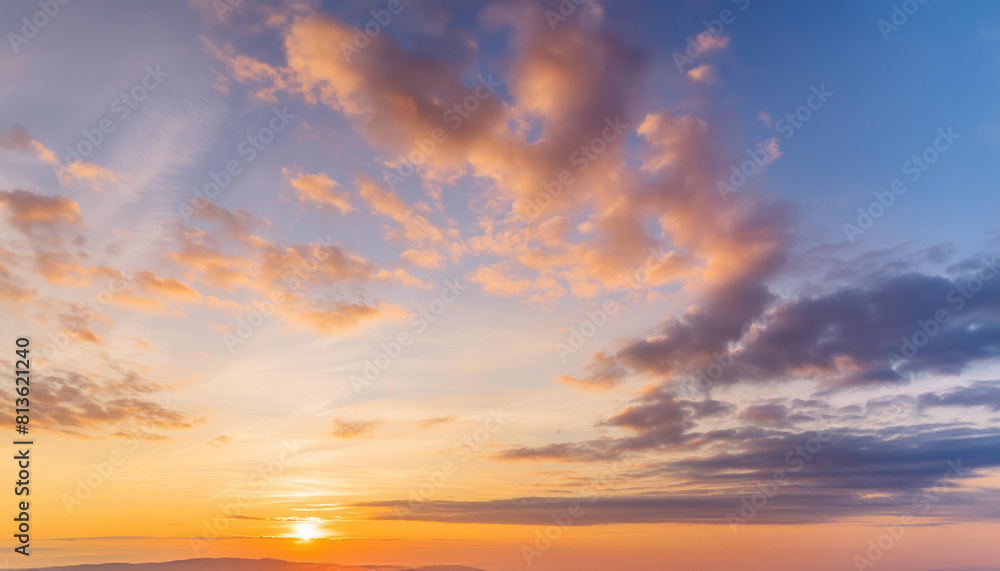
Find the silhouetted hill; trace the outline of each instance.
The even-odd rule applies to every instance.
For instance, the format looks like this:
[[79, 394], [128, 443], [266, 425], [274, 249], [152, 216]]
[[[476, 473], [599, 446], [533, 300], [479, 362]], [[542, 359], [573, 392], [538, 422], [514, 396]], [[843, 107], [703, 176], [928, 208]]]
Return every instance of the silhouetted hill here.
[[447, 565], [443, 566], [413, 567], [389, 566], [342, 566], [334, 564], [310, 563], [296, 563], [272, 559], [254, 559], [220, 558], [218, 559], [195, 559], [156, 563], [129, 564], [125, 563], [92, 564], [54, 567], [32, 568], [33, 571], [484, 571], [473, 567]]

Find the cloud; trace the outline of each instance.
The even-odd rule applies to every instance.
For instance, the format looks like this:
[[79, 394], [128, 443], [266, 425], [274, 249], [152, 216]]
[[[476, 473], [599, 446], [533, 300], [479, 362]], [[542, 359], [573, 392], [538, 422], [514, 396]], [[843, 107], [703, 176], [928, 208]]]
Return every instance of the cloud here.
[[[548, 303], [565, 290], [582, 297], [594, 297], [601, 287], [614, 288], [644, 264], [648, 251], [661, 241], [646, 231], [649, 218], [658, 218], [665, 237], [680, 247], [659, 256], [664, 259], [642, 284], [654, 288], [695, 274], [700, 258], [706, 261], [705, 277], [717, 280], [726, 269], [738, 270], [776, 252], [782, 228], [767, 234], [763, 226], [776, 224], [749, 206], [720, 206], [717, 194], [704, 191], [723, 168], [704, 120], [661, 112], [649, 113], [638, 130], [651, 148], [643, 170], [661, 176], [648, 184], [625, 164], [622, 147], [634, 114], [636, 86], [646, 57], [600, 29], [600, 15], [568, 21], [552, 31], [540, 6], [497, 4], [480, 14], [487, 27], [512, 29], [511, 55], [506, 71], [508, 102], [497, 93], [481, 99], [476, 112], [446, 132], [448, 138], [422, 160], [419, 171], [426, 181], [446, 179], [469, 172], [497, 188], [486, 200], [509, 206], [508, 217], [482, 221], [483, 235], [468, 240], [472, 251], [498, 255], [519, 266], [506, 273], [518, 276], [524, 268], [542, 276], [500, 280], [488, 263], [478, 276], [487, 291]], [[450, 105], [467, 97], [472, 89], [462, 84], [464, 57], [445, 62], [408, 52], [388, 35], [377, 35], [365, 49], [347, 58], [340, 50], [341, 41], [348, 42], [354, 31], [331, 17], [316, 14], [298, 20], [286, 31], [286, 67], [275, 67], [259, 61], [252, 65], [227, 52], [217, 53], [238, 80], [250, 83], [268, 82], [312, 101], [320, 101], [357, 122], [370, 141], [382, 150], [405, 156], [436, 129], [446, 126]], [[436, 227], [396, 195], [359, 176], [360, 192], [374, 211], [401, 225], [388, 235], [431, 244], [458, 236]], [[545, 191], [565, 170], [574, 180], [559, 192]], [[584, 236], [571, 239], [572, 219], [585, 214]], [[725, 47], [729, 40], [708, 35], [701, 39], [709, 50]], [[703, 229], [724, 220], [721, 238], [705, 238]], [[599, 158], [580, 152], [594, 140], [601, 150]], [[542, 194], [548, 201], [540, 215], [529, 215]], [[546, 282], [544, 294], [525, 284], [536, 279]], [[528, 226], [515, 224], [514, 213]]]
[[730, 38], [724, 36], [716, 35], [707, 30], [698, 34], [695, 39], [697, 43], [702, 49], [703, 52], [724, 49], [730, 44]]
[[33, 149], [33, 140], [25, 128], [18, 124], [13, 124], [8, 130], [0, 133], [0, 149], [22, 152], [27, 152]]
[[201, 299], [201, 295], [189, 285], [174, 278], [170, 277], [161, 278], [148, 271], [138, 272], [136, 278], [136, 282], [139, 288], [147, 293], [164, 296], [186, 301], [192, 301]]
[[[733, 364], [718, 376], [716, 382], [759, 381], [817, 377], [829, 389], [885, 383], [901, 383], [918, 374], [959, 374], [971, 364], [1000, 356], [993, 340], [1000, 332], [995, 320], [1000, 313], [1000, 280], [980, 282], [983, 289], [973, 295], [964, 288], [978, 274], [965, 272], [954, 278], [914, 273], [880, 279], [865, 286], [845, 286], [826, 293], [789, 302], [776, 309], [756, 335], [744, 343], [741, 351], [733, 357]], [[967, 299], [960, 290], [973, 296]]]
[[425, 289], [433, 289], [432, 285], [426, 283], [412, 275], [402, 268], [398, 268], [393, 270], [379, 270], [375, 277], [378, 281], [393, 282], [397, 282], [410, 287]]
[[230, 290], [233, 286], [250, 283], [248, 276], [250, 272], [251, 260], [227, 254], [209, 246], [203, 242], [195, 239], [183, 239], [178, 249], [165, 255], [170, 259], [177, 263], [190, 279], [195, 279], [213, 287]]
[[[59, 161], [55, 154], [41, 143], [37, 141], [32, 141], [32, 144], [39, 156], [45, 163], [58, 167]], [[57, 167], [57, 174], [60, 174]], [[84, 168], [85, 172], [88, 169]]]
[[[242, 209], [229, 210], [207, 202], [192, 210], [193, 222], [210, 225], [214, 231], [178, 222], [176, 235], [177, 247], [165, 255], [177, 264], [186, 279], [231, 292], [236, 288], [244, 288], [263, 299], [275, 300], [276, 311], [287, 323], [302, 326], [326, 335], [340, 334], [374, 318], [398, 314], [398, 309], [390, 304], [366, 302], [360, 286], [368, 281], [396, 281], [421, 288], [424, 283], [402, 270], [381, 270], [362, 256], [339, 245], [320, 241], [285, 245], [269, 241], [255, 233], [269, 225], [267, 220]], [[208, 297], [205, 302], [218, 307], [232, 305], [215, 297]], [[186, 286], [175, 279], [174, 293], [180, 294]], [[342, 286], [347, 289], [338, 290], [327, 286]], [[196, 293], [192, 287], [189, 295]]]
[[0, 302], [8, 306], [15, 308], [23, 307], [24, 304], [32, 300], [37, 296], [37, 292], [27, 287], [23, 280], [12, 274], [8, 268], [0, 263]]
[[168, 386], [150, 380], [134, 370], [112, 363], [100, 373], [52, 369], [36, 374], [37, 382], [32, 384], [32, 428], [86, 438], [128, 437], [135, 434], [146, 434], [146, 439], [165, 438], [164, 432], [194, 427], [205, 419], [194, 416], [169, 404], [169, 399], [158, 396], [170, 390]]
[[345, 439], [349, 439], [365, 437], [369, 437], [373, 435], [376, 427], [385, 421], [379, 420], [359, 420], [353, 421], [343, 420], [338, 418], [333, 421], [334, 425], [334, 430], [329, 434], [335, 437]]
[[593, 356], [585, 366], [586, 377], [580, 378], [567, 375], [556, 376], [558, 381], [569, 386], [590, 391], [602, 391], [615, 388], [628, 371], [616, 361], [603, 352], [599, 352]]
[[337, 303], [327, 307], [316, 305], [279, 305], [280, 312], [287, 321], [305, 326], [325, 335], [336, 335], [355, 328], [365, 322], [386, 314], [395, 312], [394, 308], [388, 306], [378, 307], [360, 304]]
[[212, 447], [219, 447], [229, 443], [233, 440], [231, 437], [225, 435], [221, 435], [206, 442], [206, 444]]
[[918, 404], [921, 409], [940, 407], [961, 407], [966, 408], [983, 407], [993, 412], [1000, 412], [1000, 381], [976, 381], [965, 387], [958, 387], [943, 393], [924, 393], [919, 396]]
[[[340, 49], [341, 41], [350, 42], [354, 30], [330, 17], [317, 14], [299, 20], [286, 31], [286, 68], [257, 62], [269, 71], [240, 75], [236, 55], [219, 54], [242, 82], [266, 82], [324, 104], [354, 120], [374, 145], [397, 156], [410, 156], [435, 129], [442, 129], [448, 137], [421, 161], [418, 169], [425, 181], [448, 180], [469, 171], [494, 185], [498, 193], [487, 200], [507, 204], [512, 213], [521, 213], [562, 170], [578, 168], [569, 162], [585, 144], [606, 134], [600, 159], [575, 174], [577, 179], [566, 192], [558, 193], [544, 215], [529, 225], [538, 227], [565, 209], [611, 211], [593, 222], [598, 247], [565, 243], [566, 236], [551, 226], [541, 231], [519, 229], [510, 218], [501, 222], [496, 234], [480, 236], [473, 247], [520, 261], [533, 271], [567, 265], [559, 278], [588, 281], [593, 272], [609, 287], [644, 260], [643, 248], [656, 242], [642, 231], [641, 213], [628, 207], [628, 194], [620, 192], [624, 177], [618, 171], [635, 85], [644, 57], [581, 18], [551, 31], [541, 7], [494, 5], [481, 16], [491, 27], [511, 27], [514, 53], [507, 72], [512, 103], [505, 102], [487, 77], [470, 87], [462, 83], [467, 59], [458, 57], [446, 62], [408, 52], [388, 35], [379, 35], [360, 53], [346, 59]], [[398, 222], [390, 237], [428, 243], [458, 239], [453, 229], [438, 228], [391, 193], [360, 177], [361, 194], [375, 211]], [[476, 112], [452, 127], [446, 113], [473, 93], [479, 93]], [[571, 290], [593, 296], [593, 285], [580, 284]], [[551, 297], [526, 293], [532, 299], [543, 301]], [[534, 240], [545, 240], [545, 247], [538, 248]], [[537, 140], [529, 140], [528, 132], [537, 132]], [[511, 256], [499, 248], [515, 248]]]
[[100, 189], [107, 184], [121, 180], [121, 176], [99, 165], [79, 160], [63, 166], [53, 151], [37, 140], [33, 140], [24, 127], [15, 123], [9, 130], [0, 134], [0, 149], [11, 150], [24, 153], [33, 151], [45, 163], [55, 168], [60, 184], [67, 185], [76, 182], [85, 183], [96, 189]]
[[417, 422], [417, 428], [422, 430], [443, 424], [454, 422], [459, 417], [453, 416], [442, 416], [444, 417], [439, 417], [424, 419]]
[[[867, 286], [833, 286], [827, 291], [781, 303], [760, 281], [770, 271], [751, 267], [752, 272], [710, 289], [704, 300], [681, 317], [668, 319], [654, 334], [626, 342], [615, 354], [602, 356], [601, 367], [624, 367], [631, 372], [650, 374], [664, 382], [661, 387], [647, 391], [633, 404], [604, 423], [633, 430], [635, 436], [509, 450], [501, 458], [530, 458], [580, 461], [612, 457], [621, 452], [675, 447], [698, 441], [689, 404], [680, 402], [666, 384], [687, 382], [702, 389], [744, 382], [776, 382], [813, 379], [823, 391], [883, 384], [901, 384], [920, 374], [959, 374], [972, 364], [999, 357], [994, 340], [1000, 335], [995, 324], [1000, 311], [1000, 280], [981, 280], [986, 262], [955, 264], [956, 278], [911, 273], [873, 278]], [[990, 407], [992, 386], [977, 385], [942, 395], [927, 394], [921, 397], [924, 408], [973, 402], [973, 395]], [[753, 406], [742, 413], [743, 420], [766, 426], [783, 426], [809, 418], [783, 411], [784, 406], [770, 404]], [[915, 354], [905, 353], [905, 360], [893, 365], [891, 354], [904, 355], [905, 343], [919, 333], [925, 336]], [[968, 284], [977, 284], [977, 293], [969, 291]]]
[[[577, 490], [554, 497], [518, 497], [481, 501], [426, 501], [410, 518], [425, 521], [536, 525], [552, 520], [550, 515], [578, 503], [585, 513], [574, 525], [598, 525], [620, 523], [706, 523], [727, 524], [729, 514], [739, 514], [742, 500], [774, 484], [776, 471], [785, 474], [774, 497], [748, 521], [753, 524], [799, 524], [828, 522], [857, 517], [890, 516], [911, 512], [932, 521], [997, 521], [1000, 492], [968, 487], [981, 475], [1000, 465], [1000, 457], [994, 453], [1000, 442], [1000, 433], [995, 429], [974, 429], [962, 427], [902, 426], [876, 430], [840, 429], [828, 431], [817, 441], [817, 432], [744, 429], [726, 431], [713, 435], [721, 445], [713, 454], [683, 455], [652, 462], [633, 457], [617, 461], [602, 473], [576, 483]], [[405, 506], [406, 499], [357, 504], [385, 509], [374, 517], [384, 519], [394, 516], [394, 508]], [[646, 492], [615, 492], [639, 489]]]
[[584, 462], [605, 461], [618, 458], [627, 453], [656, 450], [663, 451], [682, 448], [699, 441], [702, 436], [692, 431], [698, 420], [730, 413], [733, 409], [732, 405], [710, 399], [699, 401], [680, 399], [674, 394], [663, 388], [649, 388], [635, 403], [607, 419], [598, 423], [598, 427], [611, 427], [624, 429], [629, 435], [616, 437], [603, 437], [581, 442], [558, 443], [532, 447], [515, 447], [496, 454], [495, 458], [502, 460], [550, 460], [564, 462]]
[[41, 251], [36, 254], [34, 262], [38, 273], [50, 284], [73, 287], [82, 287], [91, 284], [95, 277], [109, 275], [114, 272], [109, 268], [80, 265], [78, 261], [85, 259], [85, 256], [63, 252]]
[[[66, 185], [76, 182], [85, 183], [98, 190], [102, 188], [107, 184], [119, 181], [122, 178], [117, 174], [105, 168], [93, 163], [89, 163], [82, 161], [76, 161], [66, 166], [57, 168], [58, 174], [61, 184]], [[50, 158], [54, 158], [53, 154]]]
[[433, 250], [419, 250], [411, 249], [403, 252], [399, 257], [403, 260], [423, 268], [436, 269], [443, 267], [444, 258], [441, 254]]
[[513, 273], [510, 262], [504, 261], [488, 266], [481, 266], [467, 276], [468, 281], [481, 284], [484, 293], [502, 297], [525, 297], [529, 301], [539, 301], [550, 302], [563, 296], [566, 289], [553, 277], [541, 277], [534, 279]]
[[750, 406], [740, 413], [740, 419], [750, 423], [768, 426], [784, 426], [789, 424], [787, 408], [782, 404], [763, 404]]
[[236, 239], [246, 243], [256, 231], [269, 225], [269, 221], [265, 218], [254, 214], [242, 208], [226, 209], [219, 206], [212, 202], [199, 197], [191, 200], [191, 213], [195, 219], [205, 221], [218, 229], [219, 236]]
[[22, 190], [5, 191], [0, 189], [0, 203], [10, 222], [27, 235], [34, 235], [40, 232], [51, 232], [68, 227], [83, 227], [79, 205], [74, 201], [63, 196], [49, 196]]
[[392, 192], [375, 183], [365, 175], [358, 175], [357, 180], [360, 194], [374, 212], [395, 221], [401, 227], [397, 230], [387, 230], [388, 238], [402, 238], [414, 244], [440, 244], [445, 241], [446, 237], [456, 237], [456, 231], [444, 231], [440, 229], [423, 216], [414, 212], [415, 208], [408, 205]]
[[715, 80], [718, 77], [715, 69], [712, 65], [706, 64], [702, 64], [687, 71], [687, 75], [695, 81], [706, 82]]
[[313, 204], [325, 209], [334, 209], [344, 214], [354, 211], [347, 194], [336, 190], [341, 186], [337, 182], [332, 180], [325, 173], [293, 175], [291, 171], [283, 168], [283, 173], [289, 183], [296, 191], [296, 196], [299, 201], [305, 204]]
[[253, 254], [257, 259], [255, 275], [266, 284], [278, 285], [296, 275], [303, 283], [318, 284], [328, 284], [363, 281], [374, 278], [376, 274], [374, 264], [360, 255], [333, 244], [308, 243], [283, 246], [261, 240], [252, 241]]
[[[348, 251], [337, 245], [314, 242], [302, 244], [281, 245], [271, 242], [252, 233], [268, 225], [268, 221], [242, 209], [227, 210], [205, 201], [203, 206], [194, 211], [196, 220], [203, 220], [214, 225], [218, 230], [211, 233], [197, 227], [179, 224], [177, 236], [180, 248], [168, 256], [199, 279], [213, 286], [228, 289], [235, 285], [252, 283], [259, 289], [268, 291], [291, 279], [316, 284], [338, 283], [371, 279], [375, 274], [375, 266], [359, 255]], [[232, 253], [225, 253], [218, 247], [222, 238], [239, 241]]]

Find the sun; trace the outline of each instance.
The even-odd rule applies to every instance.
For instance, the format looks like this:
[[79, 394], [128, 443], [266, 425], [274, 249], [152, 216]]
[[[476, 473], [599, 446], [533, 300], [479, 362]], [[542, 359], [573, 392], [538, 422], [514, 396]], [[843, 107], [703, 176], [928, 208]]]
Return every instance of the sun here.
[[323, 534], [316, 524], [311, 522], [303, 522], [296, 525], [293, 536], [304, 541], [309, 541], [318, 538], [323, 537]]

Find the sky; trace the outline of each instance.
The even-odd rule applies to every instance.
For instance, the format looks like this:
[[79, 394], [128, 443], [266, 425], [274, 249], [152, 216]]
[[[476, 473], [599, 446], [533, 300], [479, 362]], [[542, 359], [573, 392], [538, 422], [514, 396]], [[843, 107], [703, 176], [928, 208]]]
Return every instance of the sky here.
[[[1000, 505], [1000, 193], [1000, 6], [996, 1], [795, 3], [746, 0], [260, 2], [235, 0], [42, 2], [0, 3], [0, 336], [3, 377], [14, 379], [16, 338], [31, 340], [31, 559], [15, 554], [9, 534], [1, 568], [214, 558], [275, 559], [356, 566], [463, 566], [481, 570], [847, 569], [996, 571]], [[15, 384], [4, 380], [0, 393], [13, 409]], [[15, 517], [13, 494], [2, 513]]]

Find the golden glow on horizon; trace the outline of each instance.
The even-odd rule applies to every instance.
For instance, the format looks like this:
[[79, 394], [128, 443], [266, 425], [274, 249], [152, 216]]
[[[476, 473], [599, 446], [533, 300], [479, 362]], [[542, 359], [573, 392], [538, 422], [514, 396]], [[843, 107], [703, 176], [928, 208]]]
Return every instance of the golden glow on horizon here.
[[313, 522], [301, 522], [296, 525], [295, 528], [294, 536], [303, 541], [307, 541], [324, 537], [324, 535], [317, 524]]

